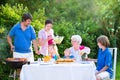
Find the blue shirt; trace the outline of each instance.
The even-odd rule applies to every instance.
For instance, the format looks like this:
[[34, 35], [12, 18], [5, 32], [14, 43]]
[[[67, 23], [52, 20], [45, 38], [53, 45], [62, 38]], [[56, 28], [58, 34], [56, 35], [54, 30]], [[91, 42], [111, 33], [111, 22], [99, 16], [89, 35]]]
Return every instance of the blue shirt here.
[[99, 49], [98, 54], [97, 69], [99, 72], [103, 67], [108, 66], [108, 69], [105, 71], [109, 72], [111, 78], [113, 74], [112, 67], [112, 55], [108, 48], [106, 48], [103, 52], [102, 49]]
[[32, 40], [36, 39], [36, 35], [34, 30], [32, 26], [28, 25], [30, 26], [27, 26], [26, 30], [23, 31], [21, 27], [21, 25], [22, 24], [18, 23], [14, 25], [10, 31], [8, 35], [9, 35], [9, 36], [14, 38], [14, 43], [15, 49], [14, 50], [15, 52], [24, 53], [28, 53], [32, 51]]
[[69, 58], [71, 59], [76, 58], [72, 55], [68, 56], [64, 56], [63, 58]]

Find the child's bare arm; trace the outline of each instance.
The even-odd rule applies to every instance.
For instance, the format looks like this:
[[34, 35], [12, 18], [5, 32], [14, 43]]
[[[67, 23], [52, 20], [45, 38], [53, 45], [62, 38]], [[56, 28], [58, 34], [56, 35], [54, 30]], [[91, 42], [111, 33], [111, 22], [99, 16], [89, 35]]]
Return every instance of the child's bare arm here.
[[90, 61], [98, 62], [97, 61], [97, 59], [86, 58], [88, 59], [85, 60]]

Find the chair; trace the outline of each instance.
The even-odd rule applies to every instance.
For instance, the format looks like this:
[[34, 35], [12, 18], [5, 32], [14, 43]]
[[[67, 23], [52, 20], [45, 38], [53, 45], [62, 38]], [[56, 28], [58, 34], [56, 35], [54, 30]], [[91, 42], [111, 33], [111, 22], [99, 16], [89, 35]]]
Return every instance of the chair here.
[[109, 48], [110, 51], [113, 57], [113, 78], [110, 80], [115, 80], [116, 74], [116, 69], [117, 57], [117, 48]]

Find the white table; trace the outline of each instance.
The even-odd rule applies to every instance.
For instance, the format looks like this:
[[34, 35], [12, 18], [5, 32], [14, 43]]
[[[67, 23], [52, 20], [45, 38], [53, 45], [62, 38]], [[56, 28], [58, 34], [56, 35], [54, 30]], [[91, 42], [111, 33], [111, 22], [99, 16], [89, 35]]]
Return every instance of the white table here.
[[96, 80], [95, 75], [95, 66], [93, 62], [90, 62], [86, 64], [79, 63], [65, 64], [57, 64], [43, 65], [37, 64], [23, 65], [20, 75], [20, 80]]

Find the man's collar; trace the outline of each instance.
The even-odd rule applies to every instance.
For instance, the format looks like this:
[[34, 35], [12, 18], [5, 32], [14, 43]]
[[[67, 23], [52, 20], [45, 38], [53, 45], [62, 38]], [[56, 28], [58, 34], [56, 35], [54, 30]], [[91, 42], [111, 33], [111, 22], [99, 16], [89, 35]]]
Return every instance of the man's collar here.
[[[23, 29], [21, 27], [21, 23], [19, 23], [20, 26], [17, 28]], [[30, 25], [29, 25], [25, 28], [28, 29], [30, 28]]]

